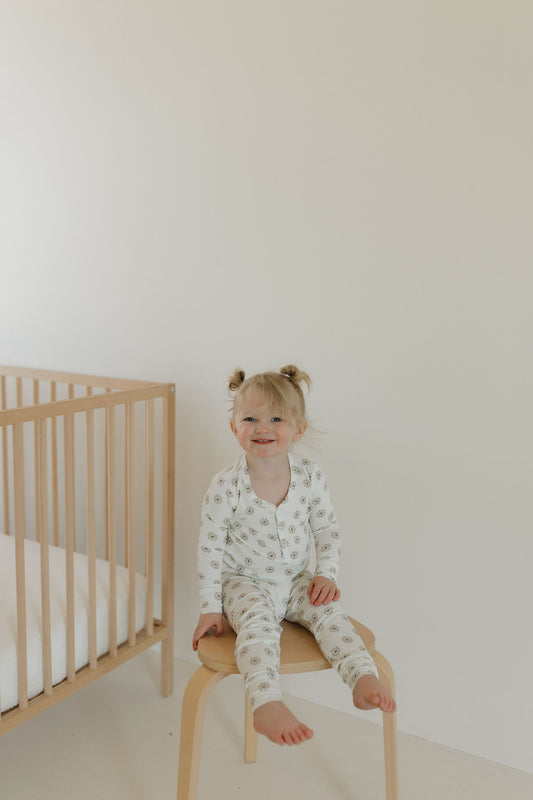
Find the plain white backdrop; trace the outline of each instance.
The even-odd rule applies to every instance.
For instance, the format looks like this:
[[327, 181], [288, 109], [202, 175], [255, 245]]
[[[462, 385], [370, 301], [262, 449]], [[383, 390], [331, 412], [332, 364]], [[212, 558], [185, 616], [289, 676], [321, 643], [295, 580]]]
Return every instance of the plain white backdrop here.
[[[174, 2], [130, 0], [2, 0], [0, 4], [0, 238], [1, 244], [0, 361], [4, 363], [177, 383], [176, 656], [194, 660], [189, 644], [197, 613], [195, 555], [200, 501], [212, 475], [235, 457], [237, 449], [229, 430], [225, 378], [236, 365], [253, 372], [294, 362], [315, 379], [308, 410], [318, 432], [311, 453], [326, 470], [345, 538], [340, 587], [349, 612], [372, 628], [397, 674], [401, 730], [533, 772], [532, 598], [532, 273], [531, 212], [533, 113], [533, 10], [521, 1], [362, 2], [303, 0]], [[348, 711], [350, 698], [333, 674], [325, 673], [286, 680], [291, 692]]]

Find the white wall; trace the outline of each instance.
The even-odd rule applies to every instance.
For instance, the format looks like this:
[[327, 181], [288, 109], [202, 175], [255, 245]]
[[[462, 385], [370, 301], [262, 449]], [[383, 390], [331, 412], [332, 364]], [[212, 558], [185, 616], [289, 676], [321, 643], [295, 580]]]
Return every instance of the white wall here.
[[[177, 656], [192, 658], [188, 641], [196, 618], [195, 553], [199, 504], [210, 477], [237, 453], [228, 428], [224, 378], [237, 364], [252, 372], [294, 361], [312, 374], [311, 416], [323, 432], [314, 443], [329, 478], [345, 537], [342, 589], [348, 609], [377, 632], [378, 642], [397, 671], [401, 729], [532, 772], [531, 514], [532, 438], [531, 317], [532, 9], [518, 0], [376, 3], [294, 0], [208, 2], [28, 0], [1, 4], [0, 108], [2, 287], [0, 299], [0, 362], [177, 382]], [[348, 696], [331, 673], [292, 679], [286, 686], [322, 703], [348, 708]]]

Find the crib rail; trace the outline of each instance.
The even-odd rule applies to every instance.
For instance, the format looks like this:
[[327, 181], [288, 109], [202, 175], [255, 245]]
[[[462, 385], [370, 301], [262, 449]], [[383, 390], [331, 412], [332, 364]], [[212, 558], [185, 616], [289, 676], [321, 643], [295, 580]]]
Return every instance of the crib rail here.
[[[105, 671], [158, 641], [163, 641], [162, 694], [172, 692], [174, 461], [174, 385], [0, 366], [0, 470], [3, 476], [0, 485], [0, 530], [15, 537], [17, 630], [18, 707], [0, 714], [0, 734], [19, 723], [26, 712], [32, 715], [51, 704], [54, 694], [59, 699]], [[29, 537], [40, 544], [43, 675], [43, 694], [29, 701], [27, 684], [26, 579], [24, 544]], [[65, 685], [53, 686], [50, 635], [50, 599], [49, 544], [66, 548], [66, 610], [67, 676]], [[76, 672], [74, 616], [74, 555], [77, 551], [87, 555], [89, 665]], [[109, 648], [107, 654], [97, 656], [96, 556], [109, 564]], [[128, 569], [128, 628], [126, 645], [117, 642], [117, 564]], [[142, 570], [146, 581], [145, 628], [136, 633], [136, 573]]]
[[68, 386], [84, 386], [99, 387], [107, 389], [133, 389], [153, 385], [153, 382], [96, 376], [76, 373], [54, 371], [13, 366], [0, 365], [0, 375], [16, 378], [21, 380], [25, 379], [33, 381], [43, 381], [51, 383], [62, 383]]

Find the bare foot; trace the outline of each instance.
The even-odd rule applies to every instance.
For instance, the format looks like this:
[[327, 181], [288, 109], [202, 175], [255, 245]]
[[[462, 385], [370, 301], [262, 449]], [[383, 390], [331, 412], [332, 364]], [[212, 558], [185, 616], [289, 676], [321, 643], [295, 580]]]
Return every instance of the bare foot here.
[[353, 701], [355, 706], [360, 709], [367, 710], [377, 708], [385, 712], [392, 712], [396, 710], [396, 704], [394, 699], [390, 693], [380, 681], [374, 675], [368, 674], [362, 676], [357, 682], [353, 694]]
[[261, 706], [254, 712], [253, 719], [255, 730], [274, 742], [281, 745], [285, 744], [290, 745], [301, 743], [313, 737], [313, 731], [297, 719], [281, 701], [271, 701]]

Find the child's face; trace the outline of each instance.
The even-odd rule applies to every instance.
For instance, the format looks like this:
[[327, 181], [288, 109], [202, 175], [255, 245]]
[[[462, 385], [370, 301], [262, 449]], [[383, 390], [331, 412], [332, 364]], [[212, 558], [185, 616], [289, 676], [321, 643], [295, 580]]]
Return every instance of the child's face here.
[[249, 456], [260, 458], [271, 458], [277, 456], [286, 456], [291, 444], [301, 438], [308, 424], [304, 421], [296, 421], [282, 416], [280, 409], [272, 408], [261, 392], [255, 389], [249, 389], [239, 400], [231, 427], [240, 445]]

